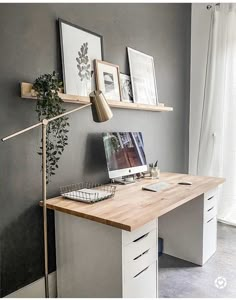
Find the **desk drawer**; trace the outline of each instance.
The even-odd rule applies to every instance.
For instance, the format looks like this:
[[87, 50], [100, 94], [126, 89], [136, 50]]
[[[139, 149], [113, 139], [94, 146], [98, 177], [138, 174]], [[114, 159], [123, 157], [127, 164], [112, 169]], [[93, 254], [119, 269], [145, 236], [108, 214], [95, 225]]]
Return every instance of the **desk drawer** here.
[[214, 203], [213, 206], [209, 206], [209, 207], [204, 213], [204, 222], [206, 223], [210, 221], [208, 220], [210, 220], [217, 215], [217, 211], [216, 206]]
[[152, 221], [133, 231], [132, 232], [122, 231], [122, 241], [123, 245], [126, 245], [141, 237], [142, 236], [156, 228], [156, 219]]
[[217, 205], [217, 191], [219, 190], [215, 189], [214, 189], [209, 191], [204, 194], [204, 210], [205, 212], [209, 209], [214, 206], [216, 207]]
[[123, 247], [124, 261], [125, 264], [135, 259], [146, 251], [153, 247], [156, 248], [157, 239], [156, 230], [157, 229], [155, 229], [150, 232], [145, 233], [132, 241], [132, 242], [127, 245]]
[[126, 298], [155, 298], [157, 297], [157, 293], [156, 289], [157, 285], [156, 274], [156, 268], [157, 266], [155, 261], [154, 263], [146, 267], [142, 270], [129, 279], [124, 282], [123, 296]]
[[125, 281], [131, 279], [136, 275], [156, 261], [157, 257], [157, 249], [154, 244], [154, 246], [146, 250], [138, 256], [129, 262], [124, 264], [124, 277]]

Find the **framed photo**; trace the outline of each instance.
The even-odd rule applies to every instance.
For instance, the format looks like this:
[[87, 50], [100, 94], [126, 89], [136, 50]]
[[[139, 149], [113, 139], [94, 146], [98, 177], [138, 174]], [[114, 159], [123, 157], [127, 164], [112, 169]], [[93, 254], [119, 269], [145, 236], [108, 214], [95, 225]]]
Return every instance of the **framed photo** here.
[[121, 95], [122, 101], [127, 102], [133, 102], [133, 96], [132, 91], [131, 80], [130, 76], [122, 73], [120, 73], [120, 77]]
[[121, 101], [120, 79], [119, 74], [119, 66], [106, 62], [99, 60], [95, 60], [95, 66], [96, 80], [97, 88], [102, 91], [104, 95], [108, 100], [112, 100]]
[[64, 87], [65, 93], [75, 95], [85, 96], [89, 96], [91, 91], [95, 90], [95, 82], [94, 65], [93, 63], [94, 59], [103, 59], [103, 40], [101, 35], [95, 33], [70, 23], [59, 18], [60, 39], [61, 47]]
[[130, 71], [131, 77], [133, 96], [134, 102], [145, 104], [156, 105], [158, 104], [158, 94], [157, 92], [156, 81], [154, 63], [153, 57], [128, 47], [128, 54]]

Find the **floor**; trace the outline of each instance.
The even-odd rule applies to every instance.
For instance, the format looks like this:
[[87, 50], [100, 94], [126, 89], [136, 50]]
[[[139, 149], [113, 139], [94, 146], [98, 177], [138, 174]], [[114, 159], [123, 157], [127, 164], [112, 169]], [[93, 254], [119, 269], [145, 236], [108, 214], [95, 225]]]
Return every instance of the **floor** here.
[[[217, 251], [213, 257], [202, 267], [193, 264], [167, 255], [162, 255], [159, 259], [159, 297], [166, 298], [221, 298], [236, 298], [236, 227], [229, 226], [218, 222], [218, 246]], [[224, 277], [219, 279], [215, 284], [215, 282], [218, 277]], [[225, 284], [225, 279], [226, 281], [226, 287]]]

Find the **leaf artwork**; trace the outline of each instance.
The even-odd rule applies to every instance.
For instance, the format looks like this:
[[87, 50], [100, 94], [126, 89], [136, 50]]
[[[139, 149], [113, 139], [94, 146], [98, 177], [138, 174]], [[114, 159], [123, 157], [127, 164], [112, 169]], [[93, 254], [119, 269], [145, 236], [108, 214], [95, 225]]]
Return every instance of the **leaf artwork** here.
[[78, 74], [80, 78], [81, 81], [86, 80], [90, 80], [90, 79], [92, 76], [91, 66], [89, 62], [88, 51], [88, 43], [86, 42], [87, 43], [83, 43], [80, 49], [80, 51], [78, 51], [78, 57], [76, 58], [77, 64], [78, 62], [77, 67], [79, 71]]
[[[58, 74], [55, 71], [51, 74], [45, 74], [36, 79], [33, 85], [33, 89], [36, 91], [37, 97], [36, 111], [38, 115], [38, 120], [49, 119], [65, 112], [66, 110], [62, 107], [63, 102], [62, 99], [58, 96], [59, 88], [63, 86], [61, 81], [60, 83]], [[56, 169], [58, 169], [58, 164], [61, 156], [64, 151], [64, 147], [68, 145], [68, 128], [69, 126], [68, 117], [63, 117], [48, 123], [47, 127], [46, 144], [46, 164], [47, 184], [48, 184], [52, 175], [55, 175]], [[38, 154], [42, 156], [42, 145]]]

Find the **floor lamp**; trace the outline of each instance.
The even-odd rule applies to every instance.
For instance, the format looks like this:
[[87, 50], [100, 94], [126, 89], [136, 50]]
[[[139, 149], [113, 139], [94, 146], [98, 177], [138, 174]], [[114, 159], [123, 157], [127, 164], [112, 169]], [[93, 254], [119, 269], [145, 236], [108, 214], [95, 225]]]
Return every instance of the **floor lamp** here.
[[37, 127], [41, 126], [42, 130], [42, 187], [43, 209], [43, 215], [44, 249], [44, 258], [45, 280], [45, 297], [49, 299], [49, 293], [48, 272], [48, 249], [47, 226], [47, 210], [46, 205], [47, 195], [46, 172], [46, 159], [47, 161], [46, 152], [46, 137], [47, 125], [51, 122], [57, 119], [83, 109], [89, 106], [93, 107], [93, 116], [95, 121], [100, 122], [104, 122], [112, 118], [113, 114], [102, 92], [100, 91], [93, 91], [90, 95], [91, 102], [59, 115], [49, 119], [44, 119], [40, 122], [34, 125], [3, 138], [2, 139], [3, 142], [21, 134]]

